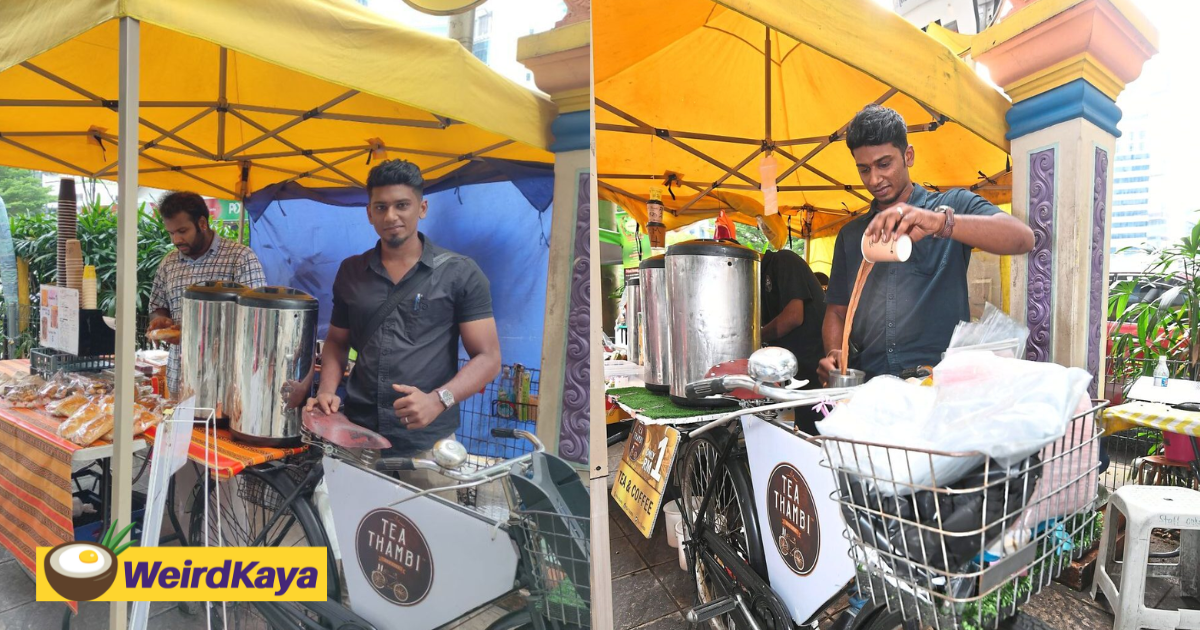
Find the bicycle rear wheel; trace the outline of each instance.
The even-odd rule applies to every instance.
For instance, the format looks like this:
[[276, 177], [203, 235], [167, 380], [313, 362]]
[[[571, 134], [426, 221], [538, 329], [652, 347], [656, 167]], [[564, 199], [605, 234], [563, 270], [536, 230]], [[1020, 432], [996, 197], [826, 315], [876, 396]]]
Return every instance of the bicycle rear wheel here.
[[[261, 537], [260, 546], [329, 547], [324, 528], [312, 507], [302, 494], [287, 504], [283, 504], [295, 488], [295, 483], [284, 465], [267, 465], [247, 469], [236, 477], [216, 483], [210, 478], [206, 489], [204, 476], [200, 477], [192, 491], [189, 513], [189, 544], [193, 546], [249, 546]], [[213, 602], [214, 616], [227, 615], [229, 627], [248, 630], [265, 630], [273, 627], [263, 613], [249, 602], [230, 602], [224, 605]], [[333, 557], [328, 555], [328, 595], [334, 601], [340, 601], [339, 575]], [[206, 517], [204, 502], [206, 490], [209, 512]], [[270, 523], [278, 512], [279, 518]]]
[[[696, 522], [698, 509], [709, 488], [713, 487], [707, 519], [708, 525], [731, 546], [740, 559], [760, 575], [765, 575], [765, 558], [758, 530], [748, 470], [744, 458], [732, 453], [722, 467], [717, 470], [717, 462], [728, 440], [735, 438], [726, 431], [716, 430], [689, 441], [684, 452], [682, 471], [680, 477], [681, 505], [688, 510], [687, 521], [690, 525]], [[725, 591], [724, 581], [713, 573], [724, 569], [699, 560], [693, 568], [699, 602], [703, 604], [736, 594]], [[713, 630], [736, 630], [742, 627], [737, 615], [732, 613], [710, 620]]]

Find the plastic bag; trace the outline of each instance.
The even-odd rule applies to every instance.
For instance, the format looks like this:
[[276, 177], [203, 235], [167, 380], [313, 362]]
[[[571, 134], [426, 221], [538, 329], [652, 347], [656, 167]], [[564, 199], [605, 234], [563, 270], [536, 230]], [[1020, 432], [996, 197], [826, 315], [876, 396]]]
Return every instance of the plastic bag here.
[[3, 396], [5, 405], [14, 408], [31, 408], [40, 406], [42, 402], [39, 392], [45, 384], [44, 380], [37, 376], [27, 374], [10, 384]]
[[1029, 333], [1028, 327], [1010, 317], [991, 303], [987, 303], [982, 318], [977, 322], [962, 322], [957, 325], [945, 355], [949, 356], [967, 350], [985, 350], [1000, 356], [1010, 358], [1022, 358]]
[[73, 379], [67, 374], [60, 370], [39, 390], [39, 396], [46, 400], [57, 400], [65, 398], [78, 389], [78, 387]]
[[64, 398], [47, 402], [45, 408], [47, 412], [55, 416], [63, 418], [68, 418], [81, 408], [84, 405], [88, 403], [88, 399], [80, 393], [76, 392]]
[[[1029, 504], [1018, 524], [1018, 528], [1033, 529], [1043, 522], [1078, 512], [1089, 506], [1096, 496], [1099, 464], [1098, 439], [1092, 439], [1095, 433], [1094, 413], [1072, 422], [1067, 434], [1057, 441], [1045, 447], [1041, 453], [1042, 461], [1047, 461]], [[1090, 397], [1083, 396], [1072, 415], [1078, 417], [1093, 406]]]
[[[1080, 369], [999, 357], [987, 352], [972, 351], [950, 356], [934, 369], [934, 388], [905, 383], [890, 377], [875, 378], [861, 388], [848, 403], [839, 406], [817, 426], [822, 435], [900, 447], [890, 448], [860, 444], [831, 444], [828, 450], [832, 465], [880, 480], [877, 489], [883, 495], [907, 495], [923, 487], [944, 487], [957, 481], [990, 456], [1002, 467], [1013, 467], [1049, 443], [1061, 438], [1092, 376]], [[930, 454], [923, 451], [944, 451], [947, 455]]]
[[59, 426], [59, 435], [77, 445], [82, 446], [89, 446], [110, 431], [113, 425], [112, 398], [104, 397], [91, 400]]

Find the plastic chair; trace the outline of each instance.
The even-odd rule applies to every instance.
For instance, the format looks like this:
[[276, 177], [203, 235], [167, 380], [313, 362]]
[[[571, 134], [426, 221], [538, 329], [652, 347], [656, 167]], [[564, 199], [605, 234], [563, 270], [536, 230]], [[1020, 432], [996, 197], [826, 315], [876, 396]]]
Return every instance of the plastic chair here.
[[[1200, 492], [1178, 487], [1126, 485], [1120, 488], [1110, 497], [1105, 516], [1105, 526], [1090, 594], [1095, 598], [1098, 591], [1103, 591], [1115, 614], [1114, 630], [1200, 628], [1200, 610], [1181, 609], [1176, 611], [1149, 608], [1145, 604], [1146, 577], [1179, 577], [1183, 594], [1193, 597], [1200, 596]], [[1181, 549], [1178, 564], [1148, 563], [1151, 531], [1157, 529], [1180, 529]], [[1119, 534], [1118, 515], [1124, 515], [1126, 524], [1123, 562], [1116, 561], [1116, 544]], [[1119, 589], [1109, 573], [1120, 566]]]

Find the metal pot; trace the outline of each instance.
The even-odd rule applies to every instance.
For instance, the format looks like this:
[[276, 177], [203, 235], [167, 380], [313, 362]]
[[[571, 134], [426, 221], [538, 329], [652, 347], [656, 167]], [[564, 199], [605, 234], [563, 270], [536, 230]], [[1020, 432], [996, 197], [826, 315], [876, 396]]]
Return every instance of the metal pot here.
[[626, 294], [625, 317], [627, 337], [628, 360], [640, 365], [644, 363], [641, 345], [641, 329], [642, 313], [640, 287], [640, 276], [632, 276], [626, 280]]
[[666, 256], [667, 301], [670, 306], [670, 321], [668, 327], [670, 354], [670, 398], [677, 404], [695, 406], [713, 406], [713, 401], [688, 401], [685, 390], [687, 383], [703, 379], [709, 369], [724, 362], [748, 358], [760, 345], [759, 275], [760, 255], [752, 249], [726, 241], [694, 240], [669, 246]]
[[236, 339], [232, 391], [227, 409], [230, 420], [230, 428], [235, 437], [251, 444], [277, 447], [298, 445], [300, 441], [301, 413], [312, 388], [318, 301], [304, 292], [284, 287], [263, 287], [245, 292], [238, 298], [236, 324], [233, 330]]
[[196, 395], [195, 407], [201, 409], [214, 409], [217, 420], [226, 419], [227, 397], [232, 374], [229, 366], [233, 363], [236, 337], [229, 332], [234, 329], [237, 312], [237, 298], [249, 288], [239, 283], [220, 281], [207, 281], [190, 286], [184, 292], [181, 309], [180, 380], [180, 400]]
[[643, 330], [641, 349], [644, 360], [643, 379], [647, 390], [666, 394], [670, 388], [670, 343], [668, 333], [668, 326], [671, 315], [667, 298], [666, 279], [666, 261], [664, 255], [655, 255], [641, 262], [639, 266], [641, 294], [642, 316], [641, 321]]

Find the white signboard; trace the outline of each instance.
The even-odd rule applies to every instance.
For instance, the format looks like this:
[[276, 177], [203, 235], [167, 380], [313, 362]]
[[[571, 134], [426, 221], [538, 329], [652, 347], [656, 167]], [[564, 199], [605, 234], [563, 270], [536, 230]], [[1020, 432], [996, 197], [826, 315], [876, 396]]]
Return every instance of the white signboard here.
[[443, 625], [512, 590], [519, 554], [511, 537], [483, 517], [428, 495], [393, 506], [389, 505], [414, 493], [410, 488], [382, 475], [326, 456], [323, 461], [338, 544], [353, 611], [379, 628], [434, 628]]
[[42, 285], [41, 292], [40, 321], [40, 332], [39, 345], [63, 351], [72, 354], [78, 354], [79, 330], [79, 290]]
[[742, 419], [760, 532], [766, 556], [769, 582], [787, 605], [794, 621], [803, 624], [854, 577], [854, 565], [849, 556], [849, 543], [843, 536], [844, 524], [839, 505], [831, 496], [836, 488], [832, 473], [820, 465], [823, 453], [821, 448], [754, 416], [746, 415]]

